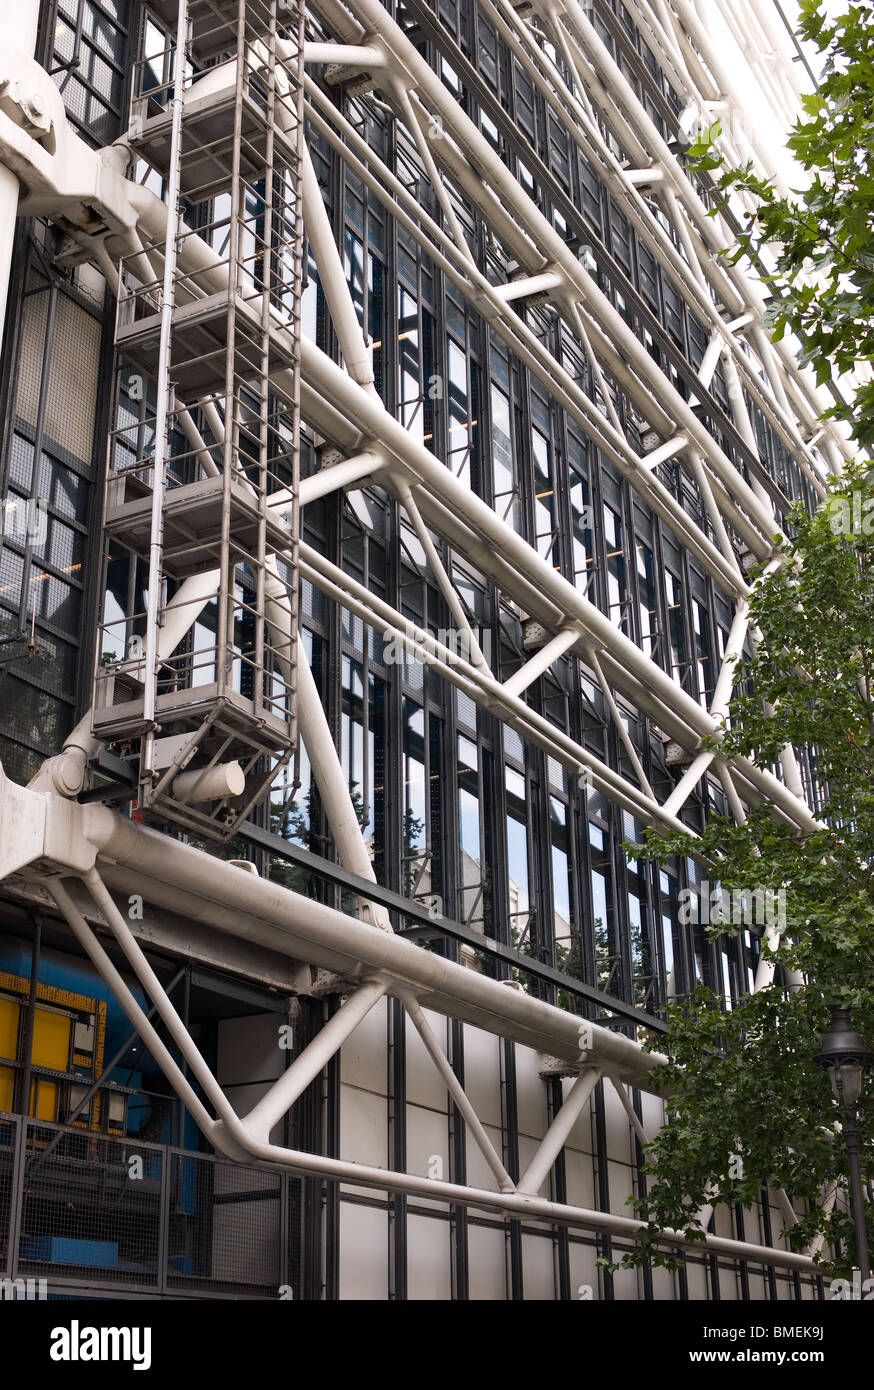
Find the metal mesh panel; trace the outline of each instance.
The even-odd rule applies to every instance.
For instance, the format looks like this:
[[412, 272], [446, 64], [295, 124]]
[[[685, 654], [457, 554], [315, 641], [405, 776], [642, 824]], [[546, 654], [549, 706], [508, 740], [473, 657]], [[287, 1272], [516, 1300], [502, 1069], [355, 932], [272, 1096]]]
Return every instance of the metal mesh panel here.
[[[101, 322], [60, 291], [56, 300], [53, 329], [49, 345], [51, 369], [46, 388], [44, 428], [47, 437], [60, 444], [89, 465], [93, 454], [95, 418], [99, 393]], [[44, 278], [31, 271], [22, 320], [16, 414], [32, 426], [36, 425], [39, 407], [50, 291]]]
[[218, 1289], [240, 1289], [276, 1297], [281, 1280], [281, 1176], [218, 1162], [204, 1156], [173, 1154], [171, 1161], [171, 1215], [168, 1252], [168, 1285], [178, 1287], [189, 1282], [201, 1288], [207, 1283]]
[[303, 1265], [302, 1259], [303, 1239], [303, 1216], [304, 1184], [302, 1179], [286, 1177], [288, 1212], [287, 1276], [286, 1281], [293, 1291], [294, 1298], [302, 1298], [302, 1287]]
[[40, 386], [46, 341], [46, 331], [49, 296], [46, 279], [31, 270], [27, 282], [28, 295], [23, 309], [20, 331], [21, 335], [18, 362], [18, 381], [16, 401], [16, 414], [30, 425], [35, 426], [38, 414]]
[[89, 465], [93, 454], [96, 411], [101, 394], [99, 384], [101, 366], [100, 347], [102, 328], [100, 321], [66, 296], [60, 294], [57, 304], [52, 347], [52, 381], [46, 406], [46, 434]]
[[7, 674], [4, 684], [2, 707], [0, 711], [0, 731], [14, 739], [41, 750], [46, 756], [55, 750], [69, 727], [69, 708], [53, 696], [21, 681], [11, 674]]
[[10, 1249], [15, 1146], [17, 1134], [17, 1123], [10, 1119], [0, 1119], [0, 1271], [10, 1269]]
[[[162, 1170], [165, 1159], [161, 1150], [29, 1121], [27, 1128], [26, 1164], [18, 1268], [29, 1273], [136, 1285], [146, 1289], [157, 1289], [159, 1278], [159, 1242]], [[140, 1164], [129, 1162], [139, 1156]]]

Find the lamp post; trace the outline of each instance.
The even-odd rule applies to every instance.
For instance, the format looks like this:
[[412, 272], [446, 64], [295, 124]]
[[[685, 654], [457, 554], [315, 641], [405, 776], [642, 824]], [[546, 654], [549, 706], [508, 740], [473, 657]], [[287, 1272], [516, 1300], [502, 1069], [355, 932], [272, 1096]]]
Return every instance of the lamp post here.
[[815, 1060], [828, 1074], [843, 1117], [843, 1133], [849, 1158], [851, 1191], [857, 1256], [863, 1283], [870, 1277], [870, 1264], [867, 1240], [864, 1199], [859, 1162], [859, 1132], [855, 1121], [865, 1073], [870, 1067], [874, 1057], [861, 1035], [853, 1030], [848, 1009], [831, 1004], [831, 1024]]

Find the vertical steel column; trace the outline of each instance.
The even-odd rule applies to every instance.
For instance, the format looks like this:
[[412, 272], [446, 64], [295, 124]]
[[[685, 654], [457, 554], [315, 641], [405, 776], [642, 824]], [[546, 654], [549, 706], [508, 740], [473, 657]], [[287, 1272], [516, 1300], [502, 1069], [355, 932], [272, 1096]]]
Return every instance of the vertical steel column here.
[[32, 1066], [33, 1040], [34, 1034], [42, 922], [41, 916], [37, 913], [33, 920], [33, 936], [31, 960], [31, 970], [28, 995], [24, 1045], [24, 1062], [20, 1080], [18, 1110], [25, 1119], [29, 1115]]
[[176, 40], [172, 119], [171, 155], [167, 195], [166, 229], [156, 409], [146, 628], [143, 717], [146, 730], [142, 753], [141, 775], [152, 773], [154, 756], [154, 724], [157, 698], [158, 642], [158, 623], [162, 578], [163, 512], [171, 402], [170, 360], [180, 213], [181, 142], [186, 48], [188, 20], [187, 0], [179, 0]]

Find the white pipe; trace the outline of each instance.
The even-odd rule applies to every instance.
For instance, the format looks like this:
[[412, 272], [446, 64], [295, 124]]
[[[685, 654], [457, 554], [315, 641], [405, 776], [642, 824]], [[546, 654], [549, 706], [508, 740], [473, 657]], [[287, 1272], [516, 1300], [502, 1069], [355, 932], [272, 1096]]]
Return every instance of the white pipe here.
[[272, 1129], [284, 1116], [377, 1003], [386, 995], [387, 980], [377, 979], [362, 983], [288, 1067], [281, 1076], [245, 1117], [244, 1124], [256, 1139], [267, 1141]]
[[[0, 51], [4, 56], [5, 64], [14, 69], [19, 66], [15, 59], [20, 56], [28, 60], [32, 59], [36, 44], [39, 22], [40, 0], [18, 0], [16, 4], [8, 3], [0, 10]], [[10, 169], [0, 165], [0, 348], [3, 341], [13, 251], [21, 186], [17, 175]]]
[[[323, 496], [372, 476], [382, 466], [384, 461], [372, 452], [364, 452], [323, 468], [318, 472], [302, 480], [300, 486], [300, 505], [304, 506]], [[270, 498], [271, 506], [275, 506], [275, 500]]]
[[519, 669], [502, 683], [502, 690], [509, 695], [518, 696], [579, 640], [580, 633], [572, 628], [566, 628], [554, 636]]
[[143, 762], [150, 764], [153, 739], [150, 726], [154, 724], [157, 698], [157, 664], [160, 593], [162, 585], [163, 513], [172, 389], [170, 379], [171, 336], [175, 307], [175, 288], [179, 233], [181, 225], [180, 194], [183, 100], [186, 66], [183, 56], [187, 46], [188, 15], [187, 0], [178, 0], [174, 84], [171, 106], [172, 122], [170, 168], [168, 181], [164, 239], [164, 269], [162, 293], [154, 433], [153, 466], [146, 622], [143, 716], [147, 729]]
[[227, 797], [235, 798], [242, 796], [245, 790], [245, 774], [239, 762], [234, 761], [224, 764], [219, 764], [209, 769], [205, 768], [184, 771], [176, 776], [173, 782], [172, 793], [175, 799], [188, 804], [198, 804]]
[[466, 637], [471, 663], [487, 674], [491, 673], [455, 589], [426, 527], [407, 483], [401, 478], [395, 481], [396, 490], [411, 522], [439, 587], [459, 630]]
[[[745, 601], [738, 604], [726, 642], [725, 652], [712, 697], [709, 713], [719, 726], [723, 724], [732, 690], [738, 676], [738, 660], [741, 656], [749, 625], [749, 606]], [[705, 748], [697, 755], [673, 791], [664, 802], [664, 810], [676, 815], [716, 756], [715, 751]], [[773, 570], [774, 562], [765, 572]]]
[[109, 984], [116, 998], [149, 1051], [173, 1085], [189, 1112], [208, 1138], [214, 1123], [196, 1093], [100, 943], [69, 895], [61, 879], [52, 879], [48, 890], [100, 976]]
[[[715, 498], [711, 484], [703, 463], [697, 452], [693, 450], [689, 456], [689, 466], [698, 487], [704, 505], [715, 531], [721, 548], [727, 559], [742, 580], [743, 575], [723, 518]], [[746, 602], [745, 596], [741, 596], [740, 602]]]
[[582, 1069], [557, 1112], [524, 1173], [517, 1184], [517, 1190], [521, 1193], [537, 1194], [547, 1179], [554, 1164], [602, 1074], [597, 1066], [590, 1066]]
[[682, 433], [672, 438], [643, 456], [642, 463], [647, 469], [652, 470], [662, 463], [673, 457], [685, 449], [689, 442], [688, 437]]
[[385, 67], [385, 55], [377, 48], [363, 45], [343, 44], [324, 42], [305, 42], [304, 47], [304, 63], [313, 65], [326, 64], [359, 68], [369, 71]]
[[521, 277], [493, 287], [495, 294], [505, 302], [510, 302], [520, 298], [528, 297], [558, 288], [563, 282], [563, 278], [557, 272], [546, 271], [539, 274]]
[[212, 477], [218, 476], [220, 471], [211, 454], [187, 407], [177, 401], [176, 408], [176, 417], [192, 447], [196, 457], [205, 475]]
[[652, 802], [656, 801], [655, 794], [647, 778], [642, 764], [624, 722], [600, 663], [596, 649], [590, 644], [587, 651], [588, 659], [592, 666], [620, 738], [623, 744], [643, 790]]
[[[286, 953], [333, 969], [343, 960], [350, 975], [388, 974], [414, 991], [422, 1006], [441, 1008], [439, 1001], [451, 995], [455, 1005], [468, 1005], [483, 1026], [508, 1037], [520, 1028], [524, 1039], [542, 1051], [574, 1061], [579, 1059], [579, 1021], [575, 1016], [530, 996], [508, 990], [499, 982], [420, 948], [415, 944], [264, 879], [257, 878], [186, 843], [173, 840], [95, 803], [78, 806], [70, 803], [66, 811], [98, 851], [102, 873], [123, 883], [136, 874], [148, 885], [148, 901], [236, 934], [255, 937], [261, 923], [287, 939]], [[605, 1070], [629, 1075], [637, 1086], [658, 1090], [658, 1084], [647, 1080], [662, 1061], [658, 1055], [643, 1054], [637, 1042], [594, 1024], [593, 1060]]]
[[712, 333], [697, 373], [698, 378], [705, 388], [709, 388], [717, 365], [724, 346], [720, 334]]
[[352, 301], [339, 253], [308, 149], [304, 144], [302, 154], [302, 189], [304, 218], [312, 252], [318, 266], [322, 288], [326, 298], [345, 364], [350, 376], [363, 387], [375, 393], [373, 368], [364, 340], [363, 332]]
[[[308, 663], [301, 651], [297, 666], [297, 703], [301, 732], [339, 856], [342, 864], [360, 877], [375, 882], [376, 876], [351, 797], [345, 774], [339, 760], [325, 712]], [[361, 900], [361, 916], [385, 932], [392, 932], [388, 913], [381, 906]], [[285, 602], [285, 588], [282, 584], [282, 595]], [[268, 584], [274, 578], [268, 573]]]
[[182, 1053], [194, 1076], [221, 1118], [231, 1118], [235, 1113], [187, 1029], [182, 1022], [126, 921], [119, 911], [96, 869], [92, 868], [81, 877], [108, 927], [112, 932], [128, 962], [155, 1006], [173, 1041]]
[[[621, 689], [626, 672], [636, 677], [675, 711], [698, 736], [715, 732], [715, 724], [707, 713], [585, 597], [553, 569], [486, 504], [421, 445], [386, 410], [382, 403], [364, 392], [316, 346], [304, 338], [302, 345], [303, 369], [308, 378], [348, 411], [365, 435], [380, 438], [386, 448], [471, 527], [506, 561], [525, 575], [570, 619], [581, 621], [598, 646], [615, 658], [618, 670], [614, 683]], [[783, 807], [797, 823], [811, 829], [818, 825], [808, 808], [771, 774], [741, 758], [737, 763], [770, 800]]]
[[798, 1221], [797, 1215], [785, 1191], [781, 1186], [773, 1190], [775, 1197], [782, 1216], [788, 1227], [794, 1226]]
[[402, 995], [402, 999], [413, 1023], [474, 1139], [497, 1180], [500, 1191], [514, 1191], [515, 1186], [494, 1147], [440, 1045], [414, 995]]
[[614, 1078], [611, 1078], [612, 1085], [624, 1108], [631, 1124], [641, 1144], [645, 1146], [649, 1141], [641, 1121], [636, 1112], [625, 1086]]
[[[219, 1149], [235, 1159], [247, 1159], [387, 1189], [401, 1191], [530, 1216], [631, 1234], [645, 1223], [549, 1202], [517, 1192], [491, 1193], [481, 1190], [280, 1148], [257, 1138], [233, 1111], [181, 1022], [131, 933], [127, 944], [141, 980], [150, 982], [148, 992], [170, 1032], [207, 1094], [216, 1104], [221, 1118], [218, 1123], [211, 1120], [195, 1093], [60, 884], [52, 884], [56, 899], [97, 967], [113, 985], [126, 1012], [204, 1132]], [[710, 1240], [713, 1251], [770, 1261], [807, 1270], [806, 1258], [734, 1241]], [[125, 940], [130, 932], [96, 875], [93, 876], [95, 894]], [[682, 1238], [669, 1231], [664, 1237], [668, 1244], [683, 1244]]]
[[[406, 121], [426, 170], [430, 181], [457, 246], [465, 260], [473, 264], [475, 260], [444, 184], [443, 179], [435, 163], [423, 131], [418, 107], [420, 103], [414, 101], [403, 84], [395, 83], [395, 91]], [[428, 121], [428, 113], [423, 111], [424, 120]]]
[[[559, 1204], [516, 1192], [492, 1192], [273, 1146], [253, 1137], [222, 1096], [221, 1122], [212, 1120], [173, 1058], [58, 880], [51, 884], [53, 896], [97, 969], [111, 984], [126, 1014], [179, 1094], [202, 1131], [220, 1151], [237, 1160], [324, 1177], [331, 1180], [354, 1183], [512, 1214], [524, 1218], [555, 1222], [632, 1237], [646, 1224], [626, 1217]], [[706, 1245], [713, 1253], [735, 1258], [746, 1258], [812, 1273], [817, 1269], [809, 1257], [742, 1242], [707, 1236]], [[666, 1231], [663, 1237], [666, 1244], [682, 1247], [688, 1243], [679, 1232]], [[177, 1031], [178, 1017], [170, 1004], [169, 1010], [175, 1022], [169, 1026], [172, 1036]], [[208, 1079], [210, 1092], [217, 1085], [210, 1072]], [[159, 993], [166, 996], [155, 978]]]

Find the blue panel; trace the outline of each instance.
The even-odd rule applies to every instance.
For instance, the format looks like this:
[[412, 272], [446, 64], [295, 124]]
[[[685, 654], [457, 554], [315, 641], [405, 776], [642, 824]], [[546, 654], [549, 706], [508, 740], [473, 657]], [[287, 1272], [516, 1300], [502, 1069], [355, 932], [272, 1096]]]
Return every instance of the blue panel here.
[[39, 1238], [23, 1238], [21, 1242], [21, 1257], [27, 1260], [93, 1267], [114, 1268], [118, 1265], [118, 1244], [114, 1242], [84, 1240], [46, 1236]]

